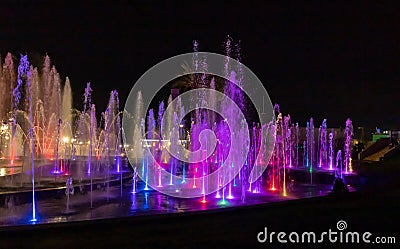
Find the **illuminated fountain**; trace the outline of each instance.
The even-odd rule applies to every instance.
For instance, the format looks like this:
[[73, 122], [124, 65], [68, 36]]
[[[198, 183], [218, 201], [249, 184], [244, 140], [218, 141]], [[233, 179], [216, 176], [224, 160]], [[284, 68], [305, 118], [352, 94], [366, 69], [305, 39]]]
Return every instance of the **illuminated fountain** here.
[[313, 117], [312, 119], [311, 117], [309, 122], [307, 122], [307, 134], [306, 138], [307, 148], [307, 165], [309, 168], [310, 173], [312, 173], [315, 156], [315, 151], [314, 134], [314, 130]]
[[292, 153], [295, 153], [295, 161], [294, 159], [295, 164], [294, 164], [297, 168], [299, 164], [299, 154], [300, 140], [299, 125], [300, 124], [296, 123], [294, 129], [295, 135], [293, 143], [293, 149], [295, 149], [295, 152]]
[[[244, 135], [246, 120], [241, 120], [232, 105], [236, 102], [239, 107], [245, 108], [243, 96], [239, 88], [231, 83], [234, 82], [240, 86], [243, 79], [240, 67], [234, 70], [230, 68], [230, 62], [228, 58], [225, 62], [225, 75], [229, 80], [224, 81], [222, 89], [223, 93], [236, 101], [220, 101], [223, 119], [212, 112], [197, 108], [189, 116], [187, 121], [178, 120], [178, 113], [165, 109], [165, 101], [159, 101], [158, 110], [151, 109], [146, 113], [145, 138], [141, 143], [134, 142], [137, 144], [133, 150], [140, 151], [145, 148], [149, 148], [140, 159], [143, 175], [144, 189], [149, 190], [148, 181], [154, 182], [158, 188], [168, 189], [175, 188], [177, 192], [182, 191], [198, 191], [202, 196], [202, 203], [207, 203], [206, 194], [208, 188], [211, 183], [204, 176], [208, 175], [224, 165], [228, 177], [234, 179], [225, 186], [222, 185], [224, 174], [218, 173], [214, 183], [222, 188], [216, 192], [216, 198], [222, 198], [222, 203], [245, 195], [244, 190], [247, 189], [254, 194], [265, 192], [263, 178], [251, 184], [246, 181], [254, 165], [269, 164], [262, 157], [257, 159], [257, 154], [261, 147], [260, 134], [271, 127], [260, 127], [256, 123], [249, 130], [251, 134], [251, 151], [244, 167], [238, 170], [242, 165], [236, 165], [233, 160], [227, 161], [227, 155], [230, 149], [230, 142], [233, 135], [238, 139]], [[201, 139], [204, 139], [205, 150], [198, 154], [190, 154], [189, 160], [195, 163], [189, 163], [183, 162], [169, 155], [165, 149], [185, 145], [193, 151], [199, 150]], [[215, 78], [204, 74], [200, 74], [192, 76], [191, 88], [208, 88], [215, 89]], [[204, 130], [214, 130], [217, 140], [217, 146], [209, 158], [205, 157], [206, 151], [210, 150], [212, 145], [210, 135], [201, 135]], [[192, 66], [197, 69], [207, 70], [206, 58], [202, 58], [194, 53]], [[199, 94], [191, 100], [194, 105], [205, 105], [206, 97]], [[229, 38], [226, 43], [226, 54], [232, 53], [231, 42]], [[175, 110], [183, 110], [183, 106], [180, 106], [180, 99], [178, 95]], [[171, 139], [167, 141], [160, 134], [166, 133], [162, 131], [168, 131]], [[182, 180], [174, 182], [172, 175], [177, 175]], [[217, 100], [211, 96], [211, 105], [217, 105]], [[165, 171], [172, 173], [168, 178], [162, 177]], [[233, 151], [232, 155], [241, 155], [243, 151]], [[152, 161], [152, 155], [159, 166], [154, 170], [155, 165]], [[232, 127], [227, 128], [227, 122], [234, 120]], [[137, 132], [133, 132], [134, 140], [138, 139]], [[197, 51], [198, 42], [194, 42], [194, 50]], [[184, 130], [189, 131], [188, 136], [181, 134]], [[172, 101], [170, 95], [167, 102], [169, 105]], [[140, 108], [141, 103], [137, 103], [135, 108]], [[292, 148], [289, 156], [293, 157]], [[238, 131], [233, 133], [228, 129]], [[130, 151], [132, 155], [138, 153]], [[291, 144], [292, 139], [288, 138]]]
[[327, 165], [327, 148], [328, 150], [327, 141], [327, 128], [326, 119], [324, 119], [322, 124], [320, 128], [319, 129], [319, 163], [318, 167], [320, 168]]
[[333, 168], [334, 156], [334, 152], [333, 143], [334, 135], [333, 131], [329, 133], [329, 169], [332, 170]]
[[[261, 202], [265, 196], [282, 200], [296, 197], [293, 193], [294, 172], [304, 173], [307, 177], [319, 173], [334, 174], [333, 169], [342, 176], [342, 171], [351, 172], [351, 149], [352, 129], [351, 120], [346, 121], [344, 156], [343, 160], [340, 149], [335, 159], [335, 140], [340, 138], [333, 129], [329, 136], [325, 118], [317, 133], [314, 129], [314, 122], [311, 117], [305, 128], [293, 122], [291, 115], [282, 113], [279, 106], [275, 105], [275, 116], [270, 123], [260, 126], [258, 117], [240, 116], [233, 106], [237, 105], [244, 113], [250, 109], [241, 87], [245, 83], [243, 70], [240, 66], [233, 68], [231, 58], [227, 57], [224, 66], [225, 80], [206, 73], [190, 75], [190, 89], [208, 88], [220, 92], [234, 101], [221, 100], [215, 94], [207, 97], [199, 93], [190, 101], [193, 106], [204, 106], [207, 100], [209, 106], [221, 107], [221, 113], [199, 108], [186, 114], [180, 95], [174, 100], [172, 95], [158, 101], [149, 110], [144, 110], [142, 93], [138, 91], [133, 113], [121, 112], [119, 96], [115, 90], [111, 92], [107, 107], [97, 120], [96, 107], [92, 100], [91, 84], [87, 83], [83, 96], [82, 111], [72, 110], [72, 92], [69, 79], [62, 80], [47, 55], [42, 70], [30, 67], [26, 57], [22, 57], [18, 74], [13, 71], [12, 56], [7, 54], [0, 77], [0, 88], [9, 89], [7, 93], [2, 92], [0, 104], [1, 131], [0, 136], [0, 167], [14, 170], [19, 177], [13, 177], [13, 173], [1, 175], [0, 186], [25, 191], [32, 186], [32, 221], [37, 220], [35, 201], [35, 190], [65, 188], [66, 214], [74, 216], [73, 212], [85, 212], [74, 207], [78, 195], [70, 199], [70, 195], [79, 189], [84, 195], [88, 189], [87, 208], [96, 209], [104, 198], [110, 205], [117, 197], [122, 202], [128, 199], [135, 213], [143, 203], [142, 211], [156, 209], [155, 202], [161, 210], [161, 203], [165, 196], [152, 190], [151, 186], [158, 190], [172, 190], [178, 195], [184, 192], [198, 193], [198, 199], [186, 202], [193, 206], [198, 204], [204, 209], [232, 205], [244, 205]], [[122, 139], [127, 131], [121, 130], [121, 113], [134, 120], [135, 126], [130, 134], [135, 142], [123, 144]], [[195, 51], [191, 65], [195, 69], [206, 72], [208, 68], [207, 59], [198, 55], [198, 44], [195, 40], [193, 47]], [[240, 48], [230, 37], [225, 43], [225, 54], [241, 61]], [[190, 151], [197, 151], [201, 145], [205, 145], [200, 154], [179, 155], [192, 163], [180, 160], [168, 152], [182, 147]], [[242, 141], [248, 133], [249, 139], [242, 147], [231, 146], [231, 141]], [[257, 181], [249, 183], [249, 177], [252, 171], [260, 175]], [[124, 165], [126, 153], [133, 159], [129, 168]], [[238, 165], [235, 160], [244, 155], [245, 161], [242, 165]], [[211, 185], [220, 186], [214, 193], [208, 193]], [[204, 178], [221, 168], [215, 178]], [[267, 161], [268, 151], [274, 146], [272, 158]], [[212, 130], [215, 136], [203, 131]], [[228, 154], [230, 150], [234, 156], [229, 159]], [[233, 180], [226, 183], [225, 176]], [[267, 166], [264, 173], [261, 166]], [[165, 178], [165, 172], [172, 173]], [[175, 108], [167, 108], [173, 104]], [[248, 152], [243, 147], [249, 148]]]
[[[30, 67], [27, 56], [22, 56], [21, 59], [20, 64], [18, 68], [18, 76], [17, 85], [13, 92], [14, 98], [14, 118], [13, 127], [17, 126], [16, 125], [16, 114], [20, 99], [21, 99], [21, 89], [23, 84], [27, 84], [27, 98], [29, 118], [28, 130], [30, 147], [31, 167], [32, 194], [32, 217], [31, 222], [37, 222], [36, 214], [35, 185], [35, 150], [33, 125], [32, 104], [32, 81]], [[11, 137], [14, 142], [15, 134]]]
[[[0, 103], [0, 120], [2, 118], [0, 138], [0, 168], [7, 169], [7, 173], [1, 174], [0, 186], [26, 189], [31, 181], [33, 189], [36, 181], [37, 188], [45, 188], [51, 185], [58, 184], [62, 186], [62, 179], [70, 175], [74, 176], [80, 184], [84, 184], [94, 176], [96, 181], [114, 171], [106, 167], [104, 162], [109, 161], [118, 173], [122, 172], [121, 155], [123, 151], [120, 130], [121, 131], [118, 92], [112, 91], [106, 117], [103, 121], [105, 130], [98, 129], [94, 104], [92, 104], [90, 83], [86, 86], [82, 112], [72, 110], [72, 92], [68, 76], [63, 84], [55, 67], [51, 65], [49, 56], [45, 56], [44, 65], [39, 75], [38, 69], [29, 65], [27, 56], [22, 56], [19, 65], [17, 75], [13, 69], [12, 54], [8, 54], [0, 74], [0, 86], [4, 89]], [[109, 176], [105, 181], [109, 182], [112, 180]], [[32, 175], [32, 179], [28, 181], [28, 175]], [[103, 162], [98, 161], [103, 157]]]
[[343, 168], [342, 151], [340, 150], [338, 150], [336, 158], [336, 177], [344, 178], [343, 177]]
[[350, 118], [348, 118], [346, 122], [345, 135], [344, 155], [344, 161], [345, 173], [352, 172], [351, 161], [351, 142], [353, 134], [353, 127]]

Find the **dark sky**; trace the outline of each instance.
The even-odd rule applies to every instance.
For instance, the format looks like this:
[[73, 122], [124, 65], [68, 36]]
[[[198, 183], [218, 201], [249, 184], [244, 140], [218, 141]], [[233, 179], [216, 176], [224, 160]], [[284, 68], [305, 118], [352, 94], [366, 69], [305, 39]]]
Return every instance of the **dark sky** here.
[[149, 68], [160, 61], [181, 53], [191, 52], [193, 38], [199, 41], [201, 51], [224, 53], [223, 44], [227, 34], [241, 41], [244, 63], [262, 80], [273, 102], [279, 103], [283, 112], [291, 114], [292, 120], [298, 120], [301, 126], [312, 115], [318, 127], [324, 117], [328, 119], [328, 126], [344, 126], [346, 117], [351, 117], [355, 126], [361, 125], [386, 128], [400, 127], [399, 97], [400, 93], [400, 9], [396, 1], [378, 1], [371, 4], [366, 2], [338, 5], [332, 1], [300, 3], [282, 4], [270, 4], [248, 1], [223, 3], [225, 4], [203, 1], [187, 1], [181, 4], [170, 1], [111, 1], [107, 4], [101, 1], [92, 1], [83, 5], [54, 3], [50, 1], [8, 1], [0, 3], [0, 53], [3, 57], [9, 50], [15, 55], [28, 52], [35, 61], [47, 52], [63, 77], [70, 76], [76, 102], [80, 101], [86, 81], [93, 82], [94, 99], [99, 109], [104, 109], [111, 90], [118, 89], [123, 104], [133, 83]]

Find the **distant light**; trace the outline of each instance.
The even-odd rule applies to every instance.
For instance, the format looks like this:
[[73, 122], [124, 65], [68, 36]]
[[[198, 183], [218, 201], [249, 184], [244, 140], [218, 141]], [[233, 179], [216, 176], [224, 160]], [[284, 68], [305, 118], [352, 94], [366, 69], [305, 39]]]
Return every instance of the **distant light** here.
[[202, 199], [200, 202], [204, 204], [208, 203], [207, 202], [206, 198], [205, 197], [204, 195]]
[[218, 202], [219, 207], [220, 206], [224, 206], [230, 204], [225, 200], [224, 199]]
[[1, 168], [0, 171], [0, 176], [5, 176], [6, 174], [5, 168]]

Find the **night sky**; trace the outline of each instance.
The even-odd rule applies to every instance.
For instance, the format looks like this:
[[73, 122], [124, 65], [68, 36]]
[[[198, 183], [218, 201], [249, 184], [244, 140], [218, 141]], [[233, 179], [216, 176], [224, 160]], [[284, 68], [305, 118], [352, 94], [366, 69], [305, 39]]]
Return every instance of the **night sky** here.
[[317, 127], [324, 117], [328, 119], [328, 126], [343, 127], [347, 117], [352, 117], [354, 127], [360, 126], [388, 128], [400, 128], [400, 108], [399, 104], [400, 86], [400, 9], [396, 2], [384, 1], [368, 4], [349, 4], [337, 5], [327, 1], [323, 5], [318, 1], [301, 4], [296, 2], [291, 4], [266, 4], [246, 0], [241, 3], [231, 2], [223, 5], [204, 1], [188, 1], [184, 4], [170, 1], [113, 1], [108, 4], [96, 0], [84, 5], [65, 4], [39, 1], [35, 3], [28, 1], [2, 1], [0, 5], [0, 53], [3, 59], [8, 51], [16, 55], [27, 52], [35, 66], [39, 66], [44, 55], [48, 53], [62, 77], [69, 76], [73, 87], [75, 106], [79, 109], [85, 83], [91, 81], [94, 92], [93, 99], [99, 109], [105, 109], [110, 90], [117, 89], [123, 104], [132, 85], [149, 68], [159, 62], [172, 56], [192, 51], [192, 40], [198, 40], [200, 51], [224, 53], [223, 43], [229, 34], [235, 41], [241, 40], [243, 61], [263, 82], [273, 102], [279, 103], [284, 113], [290, 113], [293, 121], [298, 121], [302, 126], [312, 116]]

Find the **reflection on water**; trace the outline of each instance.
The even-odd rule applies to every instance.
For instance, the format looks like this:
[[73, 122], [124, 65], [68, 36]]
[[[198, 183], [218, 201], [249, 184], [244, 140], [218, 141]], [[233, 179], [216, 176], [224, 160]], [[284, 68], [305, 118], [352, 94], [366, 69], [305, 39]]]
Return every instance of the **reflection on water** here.
[[[327, 195], [331, 188], [329, 185], [295, 185], [290, 193], [284, 198], [280, 192], [269, 191], [265, 189], [260, 193], [256, 194], [250, 192], [246, 193], [246, 199], [243, 203], [240, 197], [229, 200], [228, 204], [222, 206], [218, 204], [222, 199], [215, 198], [215, 194], [211, 194], [205, 197], [206, 203], [201, 202], [202, 198], [189, 199], [185, 198], [170, 197], [153, 190], [147, 191], [143, 190], [145, 186], [142, 182], [138, 183], [137, 193], [132, 193], [132, 182], [125, 182], [122, 187], [122, 197], [120, 186], [112, 186], [108, 195], [106, 190], [101, 188], [93, 191], [93, 209], [90, 208], [90, 193], [77, 191], [75, 194], [70, 196], [70, 210], [74, 211], [66, 214], [66, 196], [62, 193], [58, 195], [37, 201], [37, 208], [40, 219], [37, 223], [54, 223], [83, 220], [133, 216], [184, 212], [217, 209], [228, 207], [276, 202], [293, 199]], [[8, 205], [1, 205], [0, 212], [0, 226], [16, 225], [29, 223], [26, 217], [30, 217], [31, 204], [13, 205], [13, 200], [7, 199]], [[239, 196], [240, 187], [233, 188], [234, 194]]]

